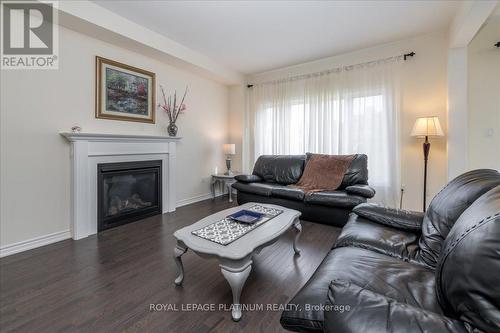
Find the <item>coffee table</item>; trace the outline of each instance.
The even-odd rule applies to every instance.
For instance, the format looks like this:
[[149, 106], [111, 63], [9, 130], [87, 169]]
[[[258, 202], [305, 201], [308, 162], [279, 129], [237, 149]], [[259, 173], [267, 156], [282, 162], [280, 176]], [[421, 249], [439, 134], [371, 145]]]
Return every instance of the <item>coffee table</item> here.
[[[177, 243], [173, 253], [179, 274], [175, 280], [175, 285], [182, 285], [184, 278], [184, 270], [181, 257], [189, 248], [203, 258], [218, 258], [222, 274], [230, 285], [233, 297], [232, 310], [232, 319], [237, 322], [242, 316], [240, 300], [240, 296], [245, 282], [251, 271], [253, 256], [257, 254], [265, 247], [273, 243], [284, 233], [292, 227], [296, 232], [293, 244], [295, 254], [301, 254], [296, 244], [302, 229], [299, 218], [301, 213], [295, 210], [290, 209], [275, 205], [255, 203], [247, 203], [240, 206], [227, 209], [206, 217], [193, 224], [178, 230], [174, 233]], [[256, 204], [283, 210], [281, 214], [257, 227], [231, 243], [226, 245], [219, 244], [192, 234], [193, 231], [204, 227], [242, 209], [247, 209]]]

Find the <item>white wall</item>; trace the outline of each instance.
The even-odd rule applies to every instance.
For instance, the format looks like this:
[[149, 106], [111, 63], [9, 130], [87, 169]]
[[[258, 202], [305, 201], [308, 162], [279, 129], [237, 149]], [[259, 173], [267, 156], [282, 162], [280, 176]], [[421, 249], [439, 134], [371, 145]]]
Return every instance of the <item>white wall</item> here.
[[170, 91], [181, 91], [189, 84], [190, 90], [187, 100], [188, 111], [178, 119], [179, 133], [183, 138], [177, 149], [178, 158], [177, 201], [183, 203], [208, 195], [210, 175], [217, 165], [220, 171], [224, 166], [221, 145], [228, 137], [227, 123], [228, 115], [228, 88], [224, 85], [182, 70], [160, 61], [61, 27], [60, 32], [60, 59], [59, 70], [47, 70], [1, 71], [1, 157], [0, 246], [6, 245], [69, 229], [70, 213], [70, 146], [58, 133], [62, 131], [69, 131], [71, 126], [78, 124], [87, 132], [166, 135], [167, 116], [158, 111], [156, 124], [151, 124], [95, 119], [94, 112], [94, 64], [96, 55], [112, 59], [155, 72], [158, 84], [162, 84]]
[[236, 144], [236, 154], [233, 159], [233, 169], [236, 171], [248, 171], [243, 169], [242, 158], [242, 142], [244, 130], [244, 123], [243, 118], [245, 105], [246, 91], [246, 86], [238, 85], [236, 86], [231, 86], [229, 92], [229, 116], [228, 120], [229, 142]]
[[459, 47], [457, 48], [450, 48], [448, 52], [448, 97], [447, 113], [448, 121], [448, 139], [447, 143], [448, 161], [448, 180], [453, 179], [467, 170], [468, 139], [468, 128], [467, 124], [468, 102], [467, 82], [468, 78], [467, 61], [467, 47]]
[[493, 45], [500, 40], [500, 17], [497, 18], [488, 22], [479, 32], [468, 46], [468, 94], [469, 98], [468, 111], [468, 169], [485, 168], [492, 168], [500, 170], [500, 49]]
[[[446, 114], [447, 106], [447, 62], [448, 36], [446, 32], [439, 32], [367, 49], [263, 73], [248, 77], [248, 83], [256, 83], [274, 79], [292, 76], [334, 68], [340, 65], [348, 65], [406, 53], [416, 51], [416, 56], [408, 60], [403, 67], [402, 124], [401, 122], [402, 144], [401, 164], [402, 172], [402, 182], [406, 189], [403, 204], [405, 209], [421, 210], [423, 185], [423, 162], [422, 141], [409, 136], [414, 122], [417, 117], [432, 115], [438, 116], [446, 134], [447, 122]], [[428, 182], [427, 203], [447, 181], [447, 165], [446, 138], [431, 140], [432, 145], [430, 155]], [[238, 90], [231, 90], [230, 94], [239, 94]], [[239, 121], [243, 117], [233, 117]]]

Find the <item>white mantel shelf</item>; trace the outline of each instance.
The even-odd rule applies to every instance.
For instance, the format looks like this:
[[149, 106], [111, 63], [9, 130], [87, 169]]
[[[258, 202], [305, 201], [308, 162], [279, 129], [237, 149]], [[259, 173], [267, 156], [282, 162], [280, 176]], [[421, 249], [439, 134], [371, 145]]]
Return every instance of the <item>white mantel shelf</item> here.
[[84, 133], [58, 133], [65, 138], [71, 145], [70, 153], [72, 162], [71, 185], [71, 230], [73, 239], [80, 239], [97, 233], [97, 165], [104, 163], [110, 163], [155, 160], [162, 160], [162, 213], [175, 211], [176, 205], [176, 145], [182, 139], [178, 137], [139, 135]]
[[159, 136], [143, 135], [114, 134], [92, 133], [81, 133], [65, 132], [61, 132], [60, 135], [61, 135], [71, 142], [78, 141], [129, 141], [134, 141], [138, 142], [143, 141], [165, 141], [169, 142], [174, 141], [174, 142], [183, 139], [180, 137]]

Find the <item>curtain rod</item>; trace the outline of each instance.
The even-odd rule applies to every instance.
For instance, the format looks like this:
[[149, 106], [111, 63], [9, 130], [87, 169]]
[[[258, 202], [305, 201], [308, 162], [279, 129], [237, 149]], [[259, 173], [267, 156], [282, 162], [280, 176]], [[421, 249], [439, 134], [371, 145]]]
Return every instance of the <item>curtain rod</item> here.
[[[356, 64], [354, 65], [342, 66], [332, 69], [306, 74], [296, 76], [283, 79], [280, 79], [264, 82], [261, 83], [268, 83], [280, 81], [284, 81], [295, 80], [303, 78], [307, 78], [312, 76], [324, 74], [336, 71], [340, 69], [340, 68], [357, 66], [360, 65], [370, 64], [376, 62], [389, 60], [395, 58], [403, 58], [404, 61], [406, 61], [408, 57], [412, 57], [416, 55], [416, 54], [413, 50], [412, 52], [397, 56], [380, 59], [363, 63]], [[251, 88], [255, 85], [251, 84], [247, 84], [247, 88]], [[500, 41], [499, 43], [496, 44], [500, 44]]]

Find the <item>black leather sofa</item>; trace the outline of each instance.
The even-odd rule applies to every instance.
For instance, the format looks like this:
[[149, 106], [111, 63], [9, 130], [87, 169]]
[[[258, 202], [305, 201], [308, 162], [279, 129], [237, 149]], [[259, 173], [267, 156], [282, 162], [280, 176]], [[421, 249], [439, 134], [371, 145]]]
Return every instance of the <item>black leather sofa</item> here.
[[332, 249], [307, 283], [289, 303], [298, 306], [296, 310], [282, 312], [281, 325], [288, 330], [306, 332], [489, 332], [500, 332], [500, 174], [494, 170], [476, 170], [464, 174], [454, 179], [435, 196], [425, 214], [380, 207], [372, 204], [362, 204], [356, 207]]
[[264, 155], [259, 157], [255, 164], [252, 175], [239, 175], [234, 178], [238, 181], [231, 186], [237, 190], [237, 201], [239, 205], [249, 202], [271, 203], [298, 210], [302, 213], [301, 219], [333, 225], [342, 226], [346, 223], [350, 212], [355, 206], [366, 201], [375, 195], [375, 190], [368, 185], [367, 155], [357, 154], [345, 174], [339, 189], [335, 191], [321, 191], [306, 196], [302, 190], [287, 186], [297, 183], [302, 175], [309, 154], [306, 155]]

